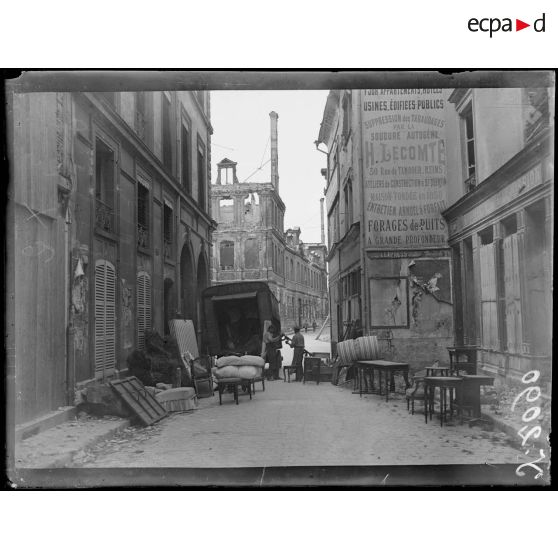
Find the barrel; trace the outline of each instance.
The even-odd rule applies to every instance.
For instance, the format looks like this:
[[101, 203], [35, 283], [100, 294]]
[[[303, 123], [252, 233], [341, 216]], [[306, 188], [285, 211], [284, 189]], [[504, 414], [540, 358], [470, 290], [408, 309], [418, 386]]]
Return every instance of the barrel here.
[[366, 336], [355, 339], [357, 357], [356, 360], [377, 360], [379, 357], [379, 346], [378, 341], [376, 336]]

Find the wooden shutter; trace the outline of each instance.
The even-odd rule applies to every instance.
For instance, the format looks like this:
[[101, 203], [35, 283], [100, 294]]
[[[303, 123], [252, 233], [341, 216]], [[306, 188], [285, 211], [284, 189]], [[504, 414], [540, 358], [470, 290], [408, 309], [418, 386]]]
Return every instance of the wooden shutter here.
[[95, 291], [94, 295], [95, 303], [95, 345], [94, 349], [95, 367], [95, 377], [104, 378], [107, 373], [112, 373], [116, 365], [116, 275], [114, 266], [106, 260], [98, 260], [95, 265]]
[[517, 232], [504, 238], [503, 243], [504, 271], [505, 318], [507, 337], [507, 350], [516, 353], [521, 353], [522, 343], [521, 312], [519, 265], [519, 254]]
[[480, 246], [481, 284], [481, 308], [482, 330], [482, 343], [484, 348], [498, 349], [498, 327], [497, 304], [497, 291], [494, 252], [494, 245], [492, 243]]
[[143, 349], [145, 346], [145, 332], [151, 328], [151, 282], [149, 274], [143, 271], [138, 273], [137, 277], [136, 294], [137, 322], [137, 345], [139, 349]]

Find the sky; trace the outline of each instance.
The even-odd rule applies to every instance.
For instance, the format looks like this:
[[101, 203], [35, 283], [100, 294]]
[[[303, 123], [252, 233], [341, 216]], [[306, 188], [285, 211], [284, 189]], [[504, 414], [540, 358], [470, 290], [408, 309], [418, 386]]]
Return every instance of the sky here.
[[314, 142], [318, 136], [328, 91], [298, 91], [221, 91], [211, 92], [211, 120], [214, 131], [212, 138], [212, 182], [217, 180], [217, 163], [225, 157], [237, 162], [237, 176], [240, 182], [270, 182], [270, 112], [275, 111], [279, 115], [278, 126], [279, 193], [286, 207], [285, 220], [285, 229], [296, 226], [301, 226], [301, 239], [305, 242], [320, 242], [321, 229], [320, 218], [320, 202], [326, 183], [320, 171], [327, 166], [325, 154], [317, 151]]

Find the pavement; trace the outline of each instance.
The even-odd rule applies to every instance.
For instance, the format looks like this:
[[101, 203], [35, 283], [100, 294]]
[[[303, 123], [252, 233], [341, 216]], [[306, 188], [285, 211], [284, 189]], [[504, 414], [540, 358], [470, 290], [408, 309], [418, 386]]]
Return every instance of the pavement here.
[[[98, 419], [82, 416], [24, 440], [16, 450], [16, 467], [75, 467], [92, 468], [177, 467], [186, 468], [296, 466], [483, 464], [525, 463], [525, 453], [513, 447], [513, 441], [503, 432], [454, 423], [441, 427], [437, 419], [425, 423], [420, 404], [414, 416], [408, 413], [404, 395], [396, 392], [387, 403], [380, 395], [353, 395], [350, 385], [335, 386], [328, 382], [288, 383], [281, 380], [266, 383], [264, 392], [259, 384], [251, 401], [247, 394], [240, 395], [239, 405], [235, 405], [231, 394], [224, 394], [221, 407], [217, 395], [199, 400], [199, 408], [189, 412], [172, 414], [150, 428], [131, 426], [127, 420], [112, 418]], [[328, 352], [330, 343], [314, 340], [316, 334], [308, 333], [305, 337], [308, 351]], [[283, 347], [284, 364], [291, 364], [292, 348]]]

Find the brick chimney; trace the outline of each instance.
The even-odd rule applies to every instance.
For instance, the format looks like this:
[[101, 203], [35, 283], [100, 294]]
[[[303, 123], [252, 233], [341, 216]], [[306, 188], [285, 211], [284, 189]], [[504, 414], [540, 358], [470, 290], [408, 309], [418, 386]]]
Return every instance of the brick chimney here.
[[274, 111], [269, 114], [270, 118], [271, 138], [270, 137], [271, 155], [271, 182], [278, 194], [279, 192], [279, 185], [278, 162], [278, 137], [277, 128], [278, 114]]

